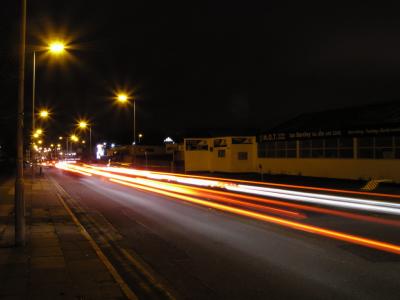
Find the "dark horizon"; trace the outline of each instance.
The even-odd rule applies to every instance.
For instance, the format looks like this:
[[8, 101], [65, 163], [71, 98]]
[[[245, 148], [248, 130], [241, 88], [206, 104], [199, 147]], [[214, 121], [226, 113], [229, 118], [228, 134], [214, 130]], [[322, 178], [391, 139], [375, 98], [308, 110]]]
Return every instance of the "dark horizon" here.
[[[268, 3], [254, 3], [244, 4], [237, 1], [227, 1], [197, 5], [164, 3], [150, 4], [143, 1], [120, 1], [118, 7], [103, 1], [71, 1], [65, 2], [42, 1], [28, 3], [28, 42], [25, 97], [26, 101], [25, 130], [30, 130], [31, 69], [31, 48], [36, 45], [43, 45], [46, 36], [62, 37], [70, 41], [69, 58], [62, 61], [48, 60], [43, 54], [38, 58], [36, 106], [47, 106], [53, 111], [53, 121], [45, 126], [55, 136], [72, 131], [75, 118], [84, 117], [92, 121], [97, 135], [103, 139], [123, 143], [132, 140], [132, 112], [114, 105], [112, 99], [114, 89], [123, 88], [132, 91], [137, 103], [137, 130], [146, 136], [156, 137], [205, 128], [223, 128], [240, 131], [252, 129], [262, 131], [303, 113], [400, 99], [400, 92], [397, 87], [400, 43], [396, 40], [400, 27], [394, 8], [363, 4], [352, 7], [331, 6], [327, 4], [310, 5], [296, 4], [278, 6]], [[1, 13], [5, 25], [0, 28], [5, 42], [1, 48], [2, 86], [1, 117], [3, 130], [8, 132], [6, 140], [13, 139], [15, 128], [12, 116], [15, 112], [18, 33], [18, 4], [6, 3]]]

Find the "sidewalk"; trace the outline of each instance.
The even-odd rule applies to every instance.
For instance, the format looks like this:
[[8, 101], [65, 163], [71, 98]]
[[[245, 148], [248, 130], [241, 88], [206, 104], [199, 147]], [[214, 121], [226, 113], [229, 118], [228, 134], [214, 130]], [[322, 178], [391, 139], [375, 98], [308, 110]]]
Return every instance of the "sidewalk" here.
[[27, 243], [25, 248], [14, 248], [13, 180], [9, 180], [0, 186], [0, 299], [125, 299], [120, 288], [93, 249], [91, 245], [81, 233], [64, 207], [58, 199], [54, 186], [48, 179], [41, 177], [35, 179], [33, 184], [31, 178], [26, 178], [25, 185], [25, 192], [27, 220]]

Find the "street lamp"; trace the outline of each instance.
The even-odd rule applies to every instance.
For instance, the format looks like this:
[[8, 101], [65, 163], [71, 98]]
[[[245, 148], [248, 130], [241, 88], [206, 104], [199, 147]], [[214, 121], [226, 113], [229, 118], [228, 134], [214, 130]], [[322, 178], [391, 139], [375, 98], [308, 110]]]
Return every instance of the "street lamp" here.
[[65, 44], [59, 41], [55, 41], [51, 43], [50, 44], [48, 48], [49, 52], [56, 55], [62, 54], [65, 50]]
[[[74, 134], [72, 134], [69, 138], [70, 142], [71, 141], [70, 145], [71, 151], [73, 150], [72, 147], [73, 142], [79, 142], [79, 138]], [[66, 138], [67, 150], [67, 152], [69, 152], [68, 149], [68, 138]]]
[[[124, 105], [129, 102], [129, 98], [130, 98], [128, 94], [124, 93], [121, 92], [116, 95], [116, 98], [117, 102]], [[135, 104], [136, 102], [137, 101], [133, 100], [133, 110], [134, 120], [133, 136], [133, 145], [137, 144], [136, 143], [136, 106]]]
[[[36, 50], [34, 50], [33, 53], [33, 66], [32, 87], [32, 130], [34, 133], [35, 129], [35, 106], [36, 84]], [[49, 44], [47, 48], [49, 53], [53, 54], [53, 55], [57, 54], [58, 55], [65, 51], [65, 45], [61, 42], [57, 41]], [[39, 117], [43, 118], [47, 118], [49, 116], [49, 112], [47, 110], [43, 110], [39, 112]], [[32, 177], [34, 177], [35, 170], [34, 165], [33, 163], [32, 165]], [[33, 157], [31, 157], [32, 162], [33, 161]]]
[[87, 122], [89, 121], [84, 120], [80, 120], [78, 123], [78, 128], [82, 129], [83, 130], [89, 129], [89, 140], [90, 154], [89, 158], [91, 159], [92, 147], [92, 126]]
[[47, 119], [48, 118], [50, 114], [48, 110], [44, 109], [43, 109], [39, 111], [39, 117], [43, 119]]
[[126, 103], [128, 101], [128, 97], [125, 93], [121, 93], [117, 95], [117, 100], [121, 103]]
[[[38, 51], [33, 51], [33, 67], [32, 88], [32, 129], [34, 132], [35, 128], [35, 106], [36, 84], [36, 52]], [[58, 55], [62, 54], [65, 50], [66, 47], [65, 44], [59, 41], [53, 41], [55, 42], [51, 42], [48, 46], [47, 49], [49, 53], [54, 55]], [[42, 110], [39, 115], [39, 116], [44, 118], [48, 117], [49, 113]], [[43, 113], [44, 115], [42, 116], [42, 111]]]

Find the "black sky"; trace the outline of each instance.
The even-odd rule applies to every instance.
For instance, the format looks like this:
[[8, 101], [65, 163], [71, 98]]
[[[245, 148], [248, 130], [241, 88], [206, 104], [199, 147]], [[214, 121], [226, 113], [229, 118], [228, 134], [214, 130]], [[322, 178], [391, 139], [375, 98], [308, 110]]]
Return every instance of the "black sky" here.
[[[198, 128], [266, 129], [270, 126], [302, 113], [346, 106], [399, 99], [400, 49], [400, 20], [397, 7], [381, 4], [354, 4], [322, 1], [318, 4], [260, 1], [175, 1], [121, 0], [117, 1], [83, 0], [58, 1], [50, 0], [28, 0], [29, 6], [28, 42], [30, 46], [40, 45], [44, 36], [59, 35], [71, 38], [70, 58], [61, 63], [47, 60], [43, 57], [39, 60], [37, 88], [37, 102], [53, 109], [53, 121], [46, 127], [56, 135], [70, 132], [75, 118], [85, 116], [92, 119], [97, 137], [126, 143], [131, 133], [131, 114], [113, 104], [111, 97], [114, 89], [121, 87], [132, 89], [137, 100], [137, 130], [148, 136], [172, 135]], [[10, 124], [16, 101], [16, 56], [18, 37], [18, 0], [3, 0], [1, 6], [1, 26], [2, 42], [0, 55], [1, 123], [11, 137], [14, 129]], [[31, 53], [27, 52], [26, 88], [27, 110], [30, 106]]]

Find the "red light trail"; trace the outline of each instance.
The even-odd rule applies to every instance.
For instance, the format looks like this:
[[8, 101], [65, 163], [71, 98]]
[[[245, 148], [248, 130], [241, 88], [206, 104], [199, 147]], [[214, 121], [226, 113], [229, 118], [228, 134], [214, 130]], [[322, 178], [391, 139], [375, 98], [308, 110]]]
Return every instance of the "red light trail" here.
[[[73, 164], [57, 163], [57, 168], [87, 176], [96, 175], [108, 178], [115, 183], [158, 194], [203, 206], [212, 208], [242, 216], [267, 222], [290, 228], [360, 245], [397, 254], [400, 254], [400, 245], [393, 244], [346, 233], [284, 219], [270, 214], [283, 216], [300, 220], [308, 217], [297, 210], [302, 210], [334, 215], [341, 217], [399, 227], [400, 221], [372, 216], [368, 216], [347, 212], [271, 199], [237, 193], [206, 188], [205, 187], [219, 188], [229, 186], [239, 186], [231, 182], [239, 182], [234, 180], [230, 182], [226, 179], [221, 182], [216, 178], [199, 176], [190, 177], [186, 175], [145, 171], [121, 168], [108, 168], [86, 165], [82, 166]], [[352, 205], [369, 208], [369, 206], [380, 205], [380, 210], [391, 212], [397, 209], [394, 203], [392, 208], [390, 202], [379, 202], [354, 198], [343, 198], [320, 194], [316, 194], [314, 199], [319, 199], [323, 200], [325, 196], [331, 201], [336, 201], [340, 204], [347, 199]], [[283, 209], [274, 206], [282, 206], [291, 210]], [[282, 195], [287, 195], [280, 191], [280, 197], [287, 197]], [[179, 182], [175, 183], [165, 182], [165, 180]], [[369, 201], [360, 204], [355, 201]], [[289, 195], [295, 193], [288, 191]], [[275, 205], [272, 207], [264, 204]], [[321, 189], [326, 191], [331, 189]], [[198, 185], [203, 187], [191, 186]]]

